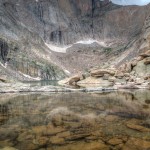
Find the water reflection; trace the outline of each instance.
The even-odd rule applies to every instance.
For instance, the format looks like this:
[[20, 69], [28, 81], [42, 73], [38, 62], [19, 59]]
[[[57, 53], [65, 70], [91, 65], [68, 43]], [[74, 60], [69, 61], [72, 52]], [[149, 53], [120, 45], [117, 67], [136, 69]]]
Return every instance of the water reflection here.
[[70, 93], [46, 94], [42, 93], [38, 94], [0, 94], [0, 149], [12, 149], [12, 148], [20, 150], [70, 150], [121, 150], [119, 149], [128, 150], [149, 150], [150, 148], [150, 98], [150, 91], [125, 91], [119, 92], [97, 93]]

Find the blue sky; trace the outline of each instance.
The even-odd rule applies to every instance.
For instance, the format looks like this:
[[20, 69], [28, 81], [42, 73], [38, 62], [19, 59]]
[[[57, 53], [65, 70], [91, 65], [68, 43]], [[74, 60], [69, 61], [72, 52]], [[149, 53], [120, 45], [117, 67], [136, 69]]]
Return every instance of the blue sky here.
[[150, 3], [150, 0], [110, 0], [114, 3], [120, 5], [146, 5]]

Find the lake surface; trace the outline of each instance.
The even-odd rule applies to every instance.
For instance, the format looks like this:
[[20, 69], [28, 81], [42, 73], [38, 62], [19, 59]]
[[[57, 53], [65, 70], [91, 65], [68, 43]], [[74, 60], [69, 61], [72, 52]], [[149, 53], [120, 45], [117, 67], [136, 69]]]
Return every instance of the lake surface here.
[[141, 91], [126, 91], [118, 92], [96, 93], [63, 93], [51, 94], [47, 93], [13, 94], [0, 94], [0, 150], [150, 150], [150, 91]]

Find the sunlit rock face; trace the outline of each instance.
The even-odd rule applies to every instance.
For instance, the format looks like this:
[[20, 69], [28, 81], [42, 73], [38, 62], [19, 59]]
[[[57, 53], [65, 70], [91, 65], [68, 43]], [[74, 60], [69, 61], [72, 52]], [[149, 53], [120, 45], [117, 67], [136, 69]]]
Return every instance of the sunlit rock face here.
[[[125, 7], [114, 4], [108, 0], [103, 1], [95, 0], [62, 0], [58, 1], [52, 0], [10, 0], [4, 0], [0, 2], [0, 36], [1, 40], [8, 44], [8, 50], [2, 53], [1, 59], [2, 65], [2, 75], [4, 67], [6, 74], [12, 74], [15, 78], [19, 78], [21, 80], [28, 78], [28, 74], [31, 78], [40, 79], [59, 79], [65, 77], [63, 70], [69, 70], [71, 73], [74, 70], [70, 68], [75, 66], [75, 72], [81, 70], [86, 67], [83, 61], [85, 60], [84, 55], [82, 57], [78, 62], [84, 65], [80, 68], [76, 67], [76, 62], [73, 62], [72, 66], [67, 66], [70, 60], [66, 62], [72, 55], [63, 57], [59, 56], [58, 57], [50, 51], [51, 47], [57, 50], [54, 51], [61, 52], [60, 49], [57, 49], [53, 46], [54, 44], [61, 47], [71, 45], [80, 41], [89, 40], [89, 39], [101, 42], [107, 45], [114, 43], [128, 43], [132, 39], [141, 33], [142, 28], [149, 11], [149, 6], [141, 7], [133, 6]], [[93, 66], [100, 63], [98, 55], [94, 53], [93, 57], [88, 59], [88, 62], [95, 62], [91, 65]], [[10, 72], [9, 67], [14, 71], [14, 73]], [[94, 61], [95, 54], [98, 58]], [[74, 59], [76, 60], [78, 53]], [[65, 48], [62, 50], [66, 52]], [[17, 75], [15, 74], [17, 69]]]

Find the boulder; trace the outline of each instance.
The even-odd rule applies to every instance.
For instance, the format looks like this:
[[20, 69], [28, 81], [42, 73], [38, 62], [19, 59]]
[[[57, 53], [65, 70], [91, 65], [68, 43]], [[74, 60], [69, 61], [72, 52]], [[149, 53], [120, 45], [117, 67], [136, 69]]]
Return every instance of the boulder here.
[[6, 76], [2, 76], [1, 74], [0, 79], [0, 81], [3, 82], [7, 82], [7, 77]]
[[128, 73], [132, 71], [132, 67], [131, 63], [127, 63], [123, 64], [122, 66], [120, 66], [118, 70], [125, 73], [125, 72], [129, 72]]
[[126, 126], [131, 129], [141, 132], [150, 132], [150, 129], [142, 126], [140, 125], [127, 123]]
[[126, 64], [122, 64], [119, 68], [118, 70], [121, 70], [119, 71], [124, 72], [126, 67]]
[[150, 64], [150, 57], [146, 57], [148, 58], [144, 59], [144, 64], [146, 65]]
[[142, 53], [138, 56], [141, 56], [145, 58], [148, 57], [150, 57], [150, 50], [149, 50], [144, 53]]
[[91, 71], [91, 76], [96, 77], [102, 77], [105, 75], [103, 74], [108, 74], [113, 76], [115, 74], [115, 70], [113, 69], [97, 69], [99, 70], [95, 70]]
[[140, 78], [136, 78], [135, 81], [135, 82], [136, 85], [140, 85], [144, 83], [144, 79]]
[[117, 145], [124, 143], [123, 142], [123, 140], [115, 137], [111, 139], [108, 141], [109, 144], [114, 146]]
[[131, 73], [130, 71], [130, 76], [133, 75], [131, 76], [135, 76], [136, 73], [133, 69]]
[[127, 144], [126, 142], [123, 148], [123, 150], [149, 150], [150, 148], [150, 141], [142, 140], [144, 139], [134, 138], [129, 138], [129, 141], [128, 139]]
[[49, 138], [44, 136], [37, 136], [35, 140], [35, 144], [38, 144], [39, 146], [43, 146], [47, 144], [48, 144], [49, 140]]
[[121, 78], [120, 79], [124, 77], [124, 73], [118, 70], [118, 72], [117, 70], [114, 76], [117, 78]]
[[146, 65], [144, 64], [145, 60], [146, 59], [143, 60], [138, 62], [138, 64], [133, 68], [133, 72], [134, 70], [135, 72], [138, 76], [144, 77], [146, 74], [150, 74], [150, 65]]
[[144, 59], [144, 57], [143, 56], [139, 56], [135, 59], [138, 61], [140, 61]]
[[125, 80], [128, 81], [130, 80], [130, 77], [125, 77]]
[[108, 87], [113, 86], [112, 82], [107, 81], [109, 80], [104, 80], [101, 78], [89, 77], [81, 81], [77, 82], [77, 85], [83, 87]]
[[111, 77], [107, 80], [110, 82], [115, 82], [116, 80], [116, 78], [115, 77]]
[[132, 63], [127, 63], [126, 65], [125, 72], [126, 72], [130, 73], [132, 70]]
[[5, 147], [0, 150], [19, 150], [13, 147]]
[[79, 141], [67, 144], [68, 145], [63, 145], [59, 148], [56, 149], [59, 150], [83, 150], [81, 149], [86, 150], [109, 150], [109, 148], [104, 142], [99, 140], [99, 141], [84, 142], [84, 141], [79, 142]]
[[104, 80], [108, 80], [110, 75], [108, 74], [104, 74], [103, 79]]
[[131, 61], [131, 66], [134, 67], [137, 65], [138, 61], [139, 60], [135, 59]]
[[49, 143], [56, 144], [60, 145], [65, 143], [65, 142], [64, 138], [63, 138], [56, 136], [52, 136], [49, 141], [51, 142]]
[[130, 74], [128, 73], [124, 73], [125, 78], [126, 77], [130, 77]]
[[150, 80], [150, 74], [146, 74], [148, 75], [144, 76], [144, 80]]
[[131, 76], [128, 81], [131, 82], [135, 82], [136, 78], [135, 76]]
[[76, 75], [70, 78], [69, 79], [68, 81], [69, 85], [73, 85], [74, 82], [76, 82], [80, 81], [81, 75]]

